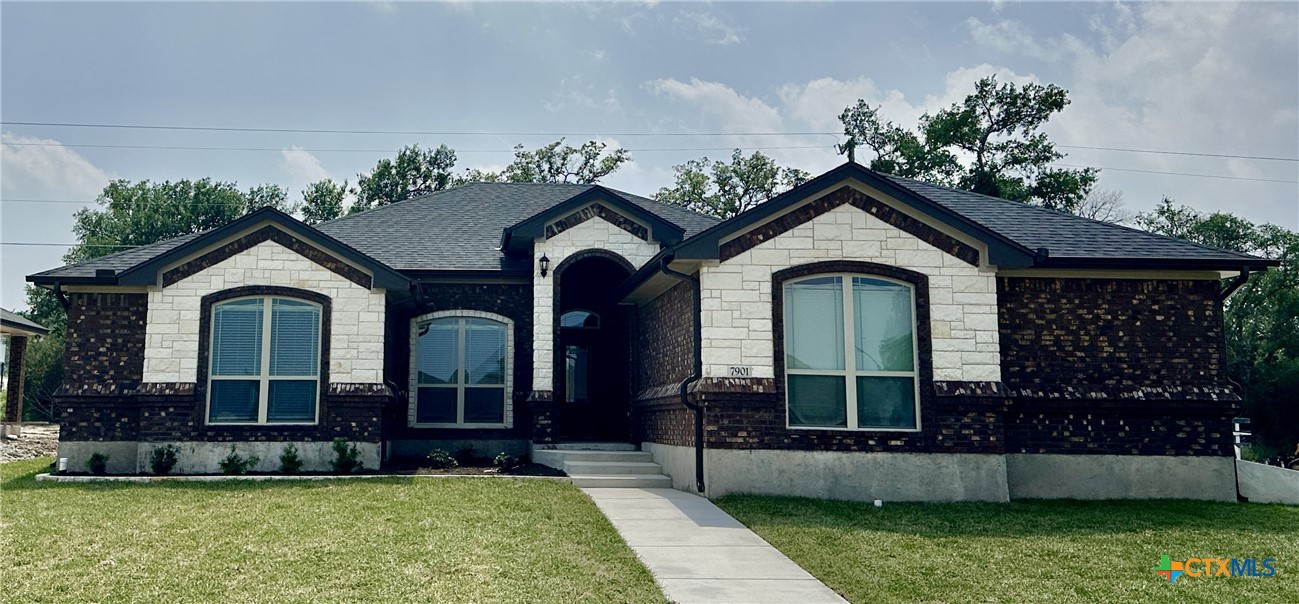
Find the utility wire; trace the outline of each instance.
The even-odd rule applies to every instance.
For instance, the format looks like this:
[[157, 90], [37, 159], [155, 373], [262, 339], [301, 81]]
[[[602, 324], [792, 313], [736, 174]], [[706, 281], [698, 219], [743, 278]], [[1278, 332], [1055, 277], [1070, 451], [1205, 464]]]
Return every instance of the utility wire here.
[[123, 245], [101, 244], [71, 244], [55, 243], [33, 242], [0, 242], [0, 245], [13, 246], [31, 246], [54, 247], [73, 247], [77, 246], [93, 248], [107, 248], [124, 249], [141, 247], [141, 245]]
[[[338, 152], [392, 153], [394, 149], [357, 149], [353, 148], [329, 149], [290, 147], [221, 147], [199, 146], [163, 146], [141, 145], [95, 144], [51, 143], [25, 143], [5, 142], [3, 145], [46, 147], [104, 148], [125, 149], [168, 150], [248, 151], [262, 151], [279, 152], [283, 151]], [[733, 151], [736, 147], [692, 147], [688, 148], [649, 148], [639, 149], [621, 148], [626, 151], [638, 153], [649, 152], [716, 151]], [[745, 147], [745, 149], [760, 150], [829, 149], [829, 145], [808, 145], [806, 146], [775, 146]], [[456, 153], [512, 153], [515, 149], [451, 149]]]
[[[150, 130], [285, 133], [444, 136], [596, 136], [651, 137], [748, 136], [843, 136], [840, 132], [628, 132], [542, 132], [500, 131], [417, 131], [383, 130], [313, 129], [157, 125], [19, 121], [0, 121], [2, 125]], [[1098, 146], [1056, 144], [1061, 148], [1083, 149], [1135, 153], [1227, 158], [1272, 161], [1299, 162], [1299, 158], [1195, 152]]]
[[1092, 167], [1097, 168], [1102, 171], [1114, 171], [1190, 177], [1248, 181], [1277, 183], [1294, 184], [1299, 184], [1299, 181], [1289, 180], [1244, 177], [1176, 172], [1157, 171], [1136, 169], [1120, 168], [1112, 168], [1063, 164], [1050, 164], [1057, 167], [1074, 168], [1078, 169]]

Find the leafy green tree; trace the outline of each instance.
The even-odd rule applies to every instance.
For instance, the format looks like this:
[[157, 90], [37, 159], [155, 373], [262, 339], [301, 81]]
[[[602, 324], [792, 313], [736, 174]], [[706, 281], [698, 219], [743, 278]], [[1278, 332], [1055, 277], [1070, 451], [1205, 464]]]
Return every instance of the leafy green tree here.
[[350, 214], [445, 189], [452, 184], [456, 152], [445, 144], [435, 149], [421, 149], [418, 144], [403, 147], [394, 159], [381, 159], [370, 172], [359, 174], [354, 190], [357, 198], [351, 208]]
[[312, 225], [338, 218], [343, 215], [348, 184], [346, 180], [339, 184], [329, 178], [309, 184], [302, 192], [302, 202], [300, 206], [303, 221]]
[[657, 200], [681, 206], [694, 211], [724, 219], [731, 217], [758, 205], [808, 180], [811, 175], [800, 169], [779, 166], [773, 159], [757, 151], [746, 157], [741, 150], [735, 149], [730, 162], [712, 161], [705, 157], [674, 166], [675, 177], [674, 186], [660, 189], [654, 196]]
[[1016, 201], [1035, 203], [1050, 208], [1071, 212], [1080, 206], [1097, 179], [1098, 169], [1056, 169], [1049, 165], [1064, 157], [1040, 128], [1069, 104], [1067, 91], [1054, 85], [998, 83], [994, 75], [979, 80], [973, 93], [949, 107], [921, 117], [916, 133], [880, 118], [879, 109], [859, 100], [840, 114], [849, 150], [864, 145], [877, 154], [870, 164], [871, 169], [906, 177], [915, 178]]
[[560, 140], [531, 151], [524, 150], [523, 145], [515, 145], [513, 162], [504, 169], [501, 175], [504, 181], [519, 183], [570, 183], [593, 184], [614, 172], [631, 159], [629, 152], [619, 147], [606, 153], [607, 143], [589, 141], [576, 148], [564, 143], [564, 138]]
[[1232, 295], [1225, 304], [1224, 318], [1227, 346], [1227, 366], [1229, 377], [1241, 388], [1247, 414], [1254, 420], [1253, 428], [1266, 448], [1290, 452], [1299, 442], [1299, 405], [1294, 404], [1295, 393], [1299, 391], [1299, 233], [1273, 224], [1258, 225], [1231, 214], [1217, 212], [1206, 215], [1165, 197], [1153, 212], [1138, 214], [1135, 220], [1138, 225], [1150, 231], [1206, 245], [1281, 260], [1281, 266], [1267, 271], [1252, 274], [1247, 283]]

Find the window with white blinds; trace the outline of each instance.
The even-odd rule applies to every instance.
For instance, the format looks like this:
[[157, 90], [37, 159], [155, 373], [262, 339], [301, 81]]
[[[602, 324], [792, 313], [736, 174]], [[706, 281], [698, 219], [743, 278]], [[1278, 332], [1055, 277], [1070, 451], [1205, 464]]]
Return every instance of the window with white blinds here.
[[317, 422], [319, 394], [320, 348], [322, 309], [318, 304], [289, 298], [273, 297], [248, 297], [217, 303], [212, 308], [210, 361], [208, 391], [208, 424], [311, 424]]
[[506, 406], [510, 379], [509, 370], [510, 327], [507, 323], [487, 318], [466, 316], [419, 317], [413, 322], [412, 345], [412, 373], [411, 384], [412, 424], [419, 426], [460, 427], [503, 427], [507, 425]]
[[784, 336], [788, 426], [796, 428], [887, 430], [919, 430], [919, 410], [914, 285], [869, 275], [817, 275], [787, 282], [783, 289], [785, 331]]

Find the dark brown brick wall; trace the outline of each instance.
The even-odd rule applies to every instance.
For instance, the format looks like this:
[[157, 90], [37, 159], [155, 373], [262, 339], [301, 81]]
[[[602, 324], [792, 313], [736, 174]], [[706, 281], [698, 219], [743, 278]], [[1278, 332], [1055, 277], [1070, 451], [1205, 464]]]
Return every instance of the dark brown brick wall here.
[[[533, 324], [531, 285], [526, 283], [482, 284], [427, 283], [422, 285], [422, 304], [417, 308], [389, 308], [385, 338], [385, 375], [399, 393], [385, 416], [389, 431], [387, 437], [394, 439], [522, 439], [530, 437], [533, 420], [531, 408], [527, 400], [532, 386]], [[408, 396], [410, 368], [410, 320], [418, 315], [447, 310], [474, 310], [502, 315], [514, 320], [513, 391], [513, 429], [437, 429], [408, 427]]]
[[637, 392], [658, 386], [678, 384], [692, 373], [694, 346], [693, 283], [681, 282], [639, 308], [637, 315], [635, 344], [631, 358], [635, 377], [632, 391]]
[[1030, 278], [1002, 278], [998, 278], [1000, 338], [1004, 381], [1011, 390], [1044, 391], [1048, 394], [1061, 386], [1099, 387], [1106, 396], [1145, 388], [1211, 386], [1225, 385], [1222, 317], [1216, 281], [1179, 281]]
[[147, 298], [145, 294], [91, 293], [70, 293], [64, 356], [64, 381], [60, 392], [65, 395], [121, 395], [133, 392], [142, 379], [144, 353]]
[[3, 418], [5, 422], [17, 423], [22, 422], [24, 397], [25, 356], [28, 340], [28, 336], [10, 335], [8, 345], [8, 357], [6, 361], [6, 371], [5, 382], [7, 393], [6, 403]]
[[1239, 403], [1224, 374], [1224, 340], [1216, 280], [1163, 280], [1012, 278], [998, 278], [1003, 380], [1013, 399], [1006, 421], [1008, 451], [1025, 453], [1231, 456], [1231, 419]]

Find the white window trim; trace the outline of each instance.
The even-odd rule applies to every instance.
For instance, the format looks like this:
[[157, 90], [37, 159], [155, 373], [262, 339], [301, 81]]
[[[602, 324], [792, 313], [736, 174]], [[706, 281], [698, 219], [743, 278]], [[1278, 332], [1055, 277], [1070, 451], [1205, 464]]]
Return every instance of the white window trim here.
[[[785, 280], [781, 285], [781, 295], [786, 304], [782, 307], [784, 326], [783, 330], [787, 332], [789, 324], [789, 308], [784, 292], [786, 286], [803, 281], [838, 276], [842, 281], [844, 324], [843, 334], [845, 370], [826, 370], [792, 369], [788, 366], [788, 342], [781, 348], [786, 356], [784, 369], [785, 389], [786, 428], [792, 430], [816, 430], [866, 432], [922, 432], [920, 385], [917, 299], [915, 284], [908, 282], [875, 274], [846, 272], [848, 273], [818, 273]], [[912, 308], [913, 370], [909, 372], [901, 371], [860, 371], [856, 369], [855, 330], [855, 310], [853, 304], [851, 281], [853, 277], [884, 281], [905, 286], [909, 289]], [[914, 428], [858, 427], [856, 377], [911, 377], [915, 388], [914, 399], [916, 424]], [[789, 408], [789, 387], [788, 380], [790, 375], [818, 375], [843, 377], [845, 382], [846, 427], [825, 427], [792, 425]], [[782, 332], [778, 337], [785, 338], [787, 333]]]
[[[320, 372], [322, 349], [324, 310], [322, 305], [313, 301], [289, 296], [263, 295], [251, 295], [225, 299], [211, 305], [209, 318], [207, 389], [204, 421], [210, 426], [250, 426], [261, 425], [284, 426], [313, 426], [320, 424], [320, 398], [323, 387]], [[216, 308], [223, 304], [246, 299], [259, 299], [263, 301], [261, 356], [259, 374], [255, 376], [216, 376], [213, 371], [216, 322], [214, 318]], [[270, 376], [272, 305], [273, 299], [283, 299], [315, 306], [318, 311], [316, 362], [317, 374], [312, 376]], [[304, 381], [308, 379], [316, 381], [316, 388], [314, 420], [310, 422], [294, 421], [268, 421], [267, 416], [269, 404], [269, 382], [277, 380]], [[259, 381], [258, 421], [211, 421], [212, 381]]]
[[[514, 321], [502, 315], [482, 311], [466, 310], [447, 310], [420, 315], [411, 319], [409, 330], [409, 348], [408, 426], [416, 428], [493, 429], [508, 429], [513, 427], [513, 376], [514, 338]], [[418, 382], [417, 364], [418, 360], [418, 325], [424, 322], [446, 318], [477, 318], [491, 320], [505, 325], [506, 329], [504, 400], [504, 423], [439, 423], [417, 422]], [[463, 400], [457, 396], [457, 416], [463, 419]], [[462, 328], [459, 335], [461, 348], [463, 349], [464, 332]]]

